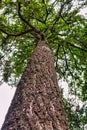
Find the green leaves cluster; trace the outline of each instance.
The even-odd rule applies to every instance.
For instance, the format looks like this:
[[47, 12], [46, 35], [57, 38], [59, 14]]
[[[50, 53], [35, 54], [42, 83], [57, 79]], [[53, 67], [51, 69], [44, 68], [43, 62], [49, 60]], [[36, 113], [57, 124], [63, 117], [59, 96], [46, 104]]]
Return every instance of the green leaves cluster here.
[[[0, 23], [0, 40], [1, 52], [4, 55], [2, 69], [6, 71], [4, 67], [5, 60], [9, 62], [10, 61], [13, 65], [15, 69], [15, 73], [13, 70], [12, 73], [19, 77], [23, 71], [24, 66], [26, 65], [27, 61], [33, 50], [35, 43], [37, 42], [28, 30], [31, 29], [31, 26], [35, 28], [38, 32], [42, 32], [44, 33], [46, 42], [50, 45], [53, 50], [56, 65], [56, 69], [59, 74], [60, 79], [63, 75], [66, 80], [68, 80], [70, 76], [72, 80], [73, 81], [67, 81], [71, 84], [70, 85], [74, 82], [76, 82], [76, 86], [80, 86], [81, 85], [80, 89], [83, 94], [83, 89], [86, 84], [85, 82], [87, 77], [85, 72], [87, 63], [87, 48], [86, 44], [87, 38], [86, 39], [87, 28], [86, 30], [87, 23], [85, 17], [82, 17], [78, 14], [81, 7], [82, 9], [86, 3], [86, 2], [78, 4], [77, 8], [74, 8], [72, 0], [68, 1], [67, 0], [63, 1], [53, 1], [37, 0], [39, 1], [33, 0], [24, 0], [22, 1], [18, 0], [14, 2], [15, 1], [9, 0], [2, 0], [0, 8], [1, 8]], [[17, 69], [17, 64], [19, 64], [21, 69]], [[25, 65], [21, 65], [22, 62]], [[11, 74], [10, 72], [10, 74], [8, 77], [8, 79]], [[20, 4], [20, 9], [19, 6], [19, 2]]]
[[[68, 100], [68, 101], [64, 99], [64, 101], [63, 99], [65, 107], [67, 122], [68, 120], [68, 125], [70, 130], [85, 130], [86, 128], [87, 122], [86, 124], [87, 121], [87, 117], [86, 119], [87, 115], [87, 105], [86, 104], [75, 106], [71, 103], [72, 102]], [[77, 108], [78, 106], [78, 110]]]
[[38, 41], [37, 35], [43, 33], [45, 37], [45, 41], [51, 46], [53, 52], [55, 63], [55, 67], [60, 79], [63, 78], [67, 81], [69, 85], [69, 89], [70, 93], [78, 96], [81, 100], [86, 101], [87, 97], [87, 36], [86, 38], [87, 32], [87, 22], [86, 20], [87, 18], [79, 14], [80, 9], [84, 8], [87, 4], [86, 0], [82, 2], [78, 1], [78, 5], [75, 7], [75, 3], [73, 3], [73, 0], [22, 0], [24, 1], [18, 0], [1, 0], [0, 3], [0, 70], [3, 77], [1, 80], [7, 82], [12, 85], [12, 84], [15, 85], [22, 74], [31, 55]]

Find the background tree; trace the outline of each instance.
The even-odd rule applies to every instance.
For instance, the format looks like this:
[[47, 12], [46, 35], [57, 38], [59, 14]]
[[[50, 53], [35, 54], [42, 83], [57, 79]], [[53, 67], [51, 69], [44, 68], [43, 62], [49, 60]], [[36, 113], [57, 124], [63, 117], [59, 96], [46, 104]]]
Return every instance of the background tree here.
[[58, 73], [58, 78], [62, 80], [62, 78], [68, 82], [70, 95], [71, 94], [73, 94], [79, 97], [80, 100], [85, 101], [86, 101], [87, 97], [87, 83], [86, 85], [87, 79], [87, 46], [86, 44], [87, 40], [86, 36], [87, 32], [87, 24], [86, 19], [85, 17], [80, 15], [79, 13], [82, 8], [86, 7], [87, 3], [86, 0], [82, 1], [77, 1], [77, 5], [76, 6], [76, 1], [70, 0], [57, 0], [53, 1], [45, 0], [37, 0], [39, 1], [33, 0], [14, 1], [8, 0], [2, 0], [0, 3], [1, 12], [0, 21], [0, 49], [1, 47], [0, 56], [1, 73], [3, 76], [1, 82], [5, 81], [6, 82], [11, 85], [16, 85], [18, 82], [30, 57], [32, 53], [32, 52], [37, 44], [40, 37], [45, 38], [45, 40], [50, 46], [53, 51], [53, 56], [54, 54], [56, 72]]

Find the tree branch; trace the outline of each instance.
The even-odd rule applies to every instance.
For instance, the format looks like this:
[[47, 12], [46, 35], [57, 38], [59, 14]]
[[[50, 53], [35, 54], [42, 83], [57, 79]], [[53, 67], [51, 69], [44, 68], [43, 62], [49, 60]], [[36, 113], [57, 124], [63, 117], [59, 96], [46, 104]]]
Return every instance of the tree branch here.
[[45, 21], [35, 17], [31, 16], [29, 17], [33, 19], [34, 19], [43, 24], [45, 24]]
[[68, 66], [67, 58], [65, 48], [64, 50], [64, 46], [62, 46], [63, 48], [65, 60], [66, 65], [65, 69], [66, 67], [65, 71], [68, 70], [69, 67]]
[[56, 51], [55, 56], [58, 56], [58, 53], [61, 45], [59, 43]]
[[59, 19], [60, 18], [63, 11], [65, 5], [70, 3], [72, 0], [67, 0], [62, 4], [61, 5], [61, 6], [57, 16], [54, 21], [55, 21], [53, 25], [57, 24], [56, 23]]
[[44, 22], [45, 24], [49, 13], [46, 5], [45, 0], [42, 0], [42, 2], [45, 6], [46, 16]]
[[24, 19], [20, 12], [21, 12], [21, 4], [22, 3], [18, 2], [18, 15], [21, 20], [25, 23], [27, 24], [25, 25], [27, 25], [34, 30], [36, 30], [31, 24]]
[[2, 29], [0, 29], [0, 31], [7, 35], [9, 35], [9, 33]]
[[70, 52], [72, 57], [73, 57], [74, 61], [74, 63], [77, 69], [77, 60], [76, 60], [72, 51], [72, 50], [68, 44], [68, 48]]
[[9, 33], [2, 29], [0, 29], [0, 31], [9, 36], [15, 36], [15, 37], [23, 35], [29, 32], [32, 32], [32, 29], [27, 30], [23, 32], [21, 32], [14, 34]]
[[[80, 43], [87, 49], [87, 44], [83, 44], [85, 43], [75, 37], [74, 39]], [[83, 34], [82, 38], [84, 36]]]
[[87, 50], [82, 48], [81, 47], [76, 45], [69, 42], [66, 43], [73, 47], [81, 50], [87, 52]]
[[31, 34], [38, 40], [44, 39], [44, 34], [31, 25], [30, 23], [25, 20], [21, 14], [21, 4], [22, 3], [18, 2], [18, 15], [21, 20], [25, 23], [26, 23], [26, 26], [27, 24], [32, 31], [30, 31], [30, 35]]
[[2, 39], [2, 41], [1, 46], [3, 50], [5, 43], [6, 45], [6, 41], [9, 39], [9, 35], [8, 35]]
[[59, 43], [55, 54], [55, 55], [57, 58], [55, 62], [56, 64], [56, 68], [58, 68], [58, 56], [59, 50], [61, 45]]

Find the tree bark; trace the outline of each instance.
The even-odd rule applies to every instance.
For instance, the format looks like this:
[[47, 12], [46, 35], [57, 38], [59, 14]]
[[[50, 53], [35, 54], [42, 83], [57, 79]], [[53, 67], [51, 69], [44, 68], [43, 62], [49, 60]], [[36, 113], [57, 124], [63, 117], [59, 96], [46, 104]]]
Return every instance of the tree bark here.
[[57, 81], [56, 71], [55, 71], [53, 58], [51, 50], [48, 46], [44, 41], [40, 41], [37, 46], [33, 53], [25, 70], [22, 76], [20, 81], [17, 86], [17, 90], [16, 91], [13, 99], [7, 114], [3, 125], [1, 130], [68, 130], [67, 123], [65, 118], [64, 109], [62, 103], [62, 99], [59, 93], [59, 89]]

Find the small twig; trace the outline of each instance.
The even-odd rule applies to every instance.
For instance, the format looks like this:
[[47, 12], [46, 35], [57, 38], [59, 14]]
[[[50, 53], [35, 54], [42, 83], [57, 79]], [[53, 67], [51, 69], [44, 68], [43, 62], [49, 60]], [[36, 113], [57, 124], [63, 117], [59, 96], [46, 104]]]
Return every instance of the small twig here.
[[31, 16], [29, 17], [32, 19], [34, 19], [43, 24], [45, 24], [45, 21], [35, 17]]
[[45, 24], [47, 19], [47, 18], [49, 14], [47, 7], [44, 0], [43, 1], [43, 2], [45, 6], [46, 16], [44, 22]]
[[55, 56], [58, 56], [58, 53], [61, 45], [59, 44], [58, 43], [58, 47], [56, 51]]
[[57, 67], [58, 57], [58, 53], [60, 48], [60, 44], [58, 44], [58, 47], [56, 51], [55, 56], [57, 57], [56, 62], [56, 69]]
[[1, 46], [3, 50], [4, 46], [5, 45], [7, 40], [8, 40], [9, 36], [9, 35], [6, 36], [6, 37], [2, 39], [2, 41]]
[[65, 58], [66, 66], [66, 70], [64, 71], [68, 70], [68, 64], [66, 55], [66, 51], [65, 50], [63, 46], [63, 49]]
[[[84, 42], [83, 42], [75, 37], [73, 38], [80, 43], [87, 49], [87, 45], [84, 45]], [[82, 38], [84, 36], [83, 34]]]
[[69, 45], [68, 44], [68, 48], [74, 60], [74, 62], [77, 69], [77, 60], [76, 60], [72, 51]]
[[70, 0], [66, 0], [62, 5], [61, 3], [60, 11], [59, 11], [54, 24], [56, 24], [56, 23], [59, 19], [60, 18], [64, 8], [64, 6], [70, 2], [72, 1]]

